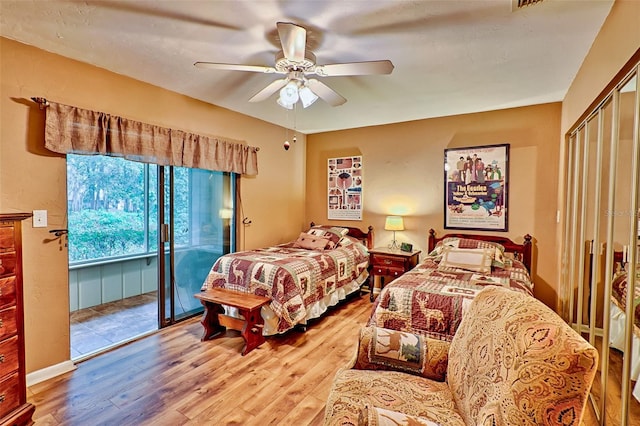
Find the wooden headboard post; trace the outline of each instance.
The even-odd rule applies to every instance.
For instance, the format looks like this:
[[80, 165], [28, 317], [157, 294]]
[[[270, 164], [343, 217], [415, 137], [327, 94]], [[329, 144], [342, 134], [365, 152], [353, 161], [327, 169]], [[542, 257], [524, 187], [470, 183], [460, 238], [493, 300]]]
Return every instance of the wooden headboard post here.
[[438, 242], [446, 238], [451, 237], [467, 238], [498, 243], [505, 247], [506, 252], [514, 253], [518, 255], [518, 259], [523, 263], [529, 272], [531, 272], [532, 260], [532, 236], [527, 233], [524, 237], [524, 241], [522, 244], [518, 244], [505, 237], [490, 235], [468, 234], [454, 233], [445, 235], [440, 238], [436, 237], [436, 233], [434, 229], [429, 229], [428, 246], [429, 253], [433, 250]]

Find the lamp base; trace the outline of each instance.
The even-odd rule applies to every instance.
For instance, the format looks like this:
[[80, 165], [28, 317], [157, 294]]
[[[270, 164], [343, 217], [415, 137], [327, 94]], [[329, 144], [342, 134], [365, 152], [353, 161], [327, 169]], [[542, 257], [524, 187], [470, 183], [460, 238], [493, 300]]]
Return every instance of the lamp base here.
[[395, 232], [397, 231], [393, 231], [393, 238], [392, 242], [388, 245], [388, 248], [392, 250], [399, 250], [400, 248], [397, 241], [395, 237]]
[[391, 244], [388, 245], [388, 248], [392, 250], [399, 250], [400, 248], [396, 240], [393, 240]]

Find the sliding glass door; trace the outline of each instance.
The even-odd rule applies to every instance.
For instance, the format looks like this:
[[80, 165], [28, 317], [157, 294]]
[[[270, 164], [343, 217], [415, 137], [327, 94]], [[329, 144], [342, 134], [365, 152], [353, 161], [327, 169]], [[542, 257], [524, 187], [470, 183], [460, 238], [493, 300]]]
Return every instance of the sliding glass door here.
[[226, 173], [167, 166], [159, 168], [159, 185], [161, 198], [159, 205], [163, 206], [159, 214], [160, 234], [159, 268], [160, 282], [159, 308], [161, 328], [203, 311], [200, 302], [192, 296], [199, 291], [212, 265], [218, 257], [233, 250], [235, 245], [234, 220], [235, 181], [232, 174]]
[[[71, 352], [73, 359], [81, 359], [199, 313], [203, 307], [193, 296], [200, 288], [210, 268], [218, 257], [234, 248], [235, 174], [147, 164], [115, 157], [76, 155], [69, 154], [67, 158], [69, 285]], [[62, 251], [65, 236], [57, 240]]]

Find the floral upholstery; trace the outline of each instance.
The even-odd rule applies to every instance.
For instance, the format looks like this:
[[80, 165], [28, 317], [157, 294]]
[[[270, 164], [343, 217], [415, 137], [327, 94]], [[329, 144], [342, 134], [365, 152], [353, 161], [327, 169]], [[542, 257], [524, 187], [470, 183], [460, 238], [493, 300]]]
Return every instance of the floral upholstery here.
[[[326, 406], [325, 425], [374, 425], [392, 422], [399, 424], [478, 425], [506, 426], [513, 425], [579, 425], [597, 366], [598, 352], [552, 311], [531, 296], [507, 289], [492, 286], [483, 289], [473, 301], [449, 347], [446, 382], [434, 381], [424, 371], [441, 371], [439, 366], [443, 359], [436, 356], [443, 349], [432, 345], [431, 339], [422, 339], [420, 353], [431, 354], [422, 358], [423, 372], [406, 372], [391, 362], [376, 362], [372, 348], [378, 339], [388, 346], [387, 331], [374, 330], [371, 326], [362, 330], [357, 352], [351, 363], [337, 372]], [[415, 342], [408, 336], [403, 336], [406, 342]]]
[[451, 344], [448, 371], [448, 381], [458, 410], [467, 424], [491, 425], [532, 424], [545, 424], [578, 425], [585, 407], [589, 389], [597, 368], [598, 352], [546, 306], [526, 295], [495, 287], [489, 287], [477, 296], [460, 326]]
[[425, 378], [394, 371], [344, 369], [339, 372], [334, 380], [325, 411], [325, 425], [367, 425], [367, 408], [376, 407], [430, 420], [442, 426], [464, 426], [465, 424], [461, 416], [457, 414], [450, 389], [446, 383], [433, 381]]

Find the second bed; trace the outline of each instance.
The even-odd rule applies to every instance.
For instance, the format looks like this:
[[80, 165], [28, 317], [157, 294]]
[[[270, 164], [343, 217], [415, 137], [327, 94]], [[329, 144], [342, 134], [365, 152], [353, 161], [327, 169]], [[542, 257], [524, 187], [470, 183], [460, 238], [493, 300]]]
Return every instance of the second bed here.
[[530, 274], [532, 249], [531, 236], [525, 235], [523, 244], [518, 244], [504, 237], [470, 234], [449, 234], [437, 239], [434, 230], [429, 230], [429, 254], [413, 269], [385, 286], [376, 300], [369, 323], [380, 327], [423, 334], [432, 338], [450, 341], [471, 301], [480, 290], [488, 285], [500, 286], [533, 295], [533, 284]]

